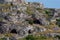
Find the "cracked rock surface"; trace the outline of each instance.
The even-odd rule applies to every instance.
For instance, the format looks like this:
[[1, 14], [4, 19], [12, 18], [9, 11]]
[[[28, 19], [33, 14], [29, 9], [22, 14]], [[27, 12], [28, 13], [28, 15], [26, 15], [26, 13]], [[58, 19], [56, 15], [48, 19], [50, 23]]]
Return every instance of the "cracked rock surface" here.
[[[60, 25], [59, 26], [56, 24], [57, 21], [56, 21], [56, 19], [60, 19], [60, 11], [58, 9], [49, 9], [49, 8], [43, 8], [42, 4], [39, 3], [34, 3], [34, 2], [33, 3], [28, 3], [27, 5], [26, 3], [19, 3], [19, 2], [16, 2], [17, 3], [17, 5], [15, 5], [15, 2], [3, 2], [2, 5], [0, 5], [0, 33], [1, 35], [5, 35], [3, 36], [4, 38], [5, 36], [8, 37], [7, 40], [17, 40], [18, 38], [23, 38], [26, 37], [27, 35], [31, 35], [31, 34], [36, 35], [39, 34], [40, 35], [39, 33], [44, 34], [44, 35], [46, 34], [47, 36], [51, 35], [52, 36], [51, 34], [55, 33], [56, 32], [56, 33], [60, 33], [60, 27], [59, 27]], [[49, 35], [48, 33], [50, 33]], [[54, 34], [53, 36], [55, 36]], [[60, 20], [59, 23], [60, 23]], [[41, 5], [41, 6], [40, 5]], [[42, 7], [41, 6], [42, 6]], [[56, 31], [55, 30], [56, 30]]]

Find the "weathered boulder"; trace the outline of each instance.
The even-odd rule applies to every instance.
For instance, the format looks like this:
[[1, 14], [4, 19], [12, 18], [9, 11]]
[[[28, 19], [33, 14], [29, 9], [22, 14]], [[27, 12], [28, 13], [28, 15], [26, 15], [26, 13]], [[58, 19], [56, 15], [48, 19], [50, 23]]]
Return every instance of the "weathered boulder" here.
[[10, 37], [9, 40], [18, 40], [14, 37]]
[[0, 26], [0, 33], [3, 34], [7, 32], [7, 31], [6, 27], [2, 26]]

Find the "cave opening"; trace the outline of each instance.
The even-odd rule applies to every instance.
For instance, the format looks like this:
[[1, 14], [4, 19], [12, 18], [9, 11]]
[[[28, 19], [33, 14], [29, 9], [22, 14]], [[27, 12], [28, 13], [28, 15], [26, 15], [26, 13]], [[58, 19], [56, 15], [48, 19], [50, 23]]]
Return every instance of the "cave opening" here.
[[29, 30], [28, 33], [31, 34], [32, 32], [33, 31]]
[[34, 24], [38, 24], [42, 25], [42, 24], [38, 19], [34, 19], [33, 23], [34, 21]]
[[33, 18], [31, 19], [29, 19], [25, 20], [29, 22], [28, 23], [32, 25], [33, 24], [38, 24], [42, 25], [42, 23], [39, 19]]
[[12, 29], [14, 30], [11, 30], [10, 34], [11, 33], [17, 34], [17, 33], [16, 29]]

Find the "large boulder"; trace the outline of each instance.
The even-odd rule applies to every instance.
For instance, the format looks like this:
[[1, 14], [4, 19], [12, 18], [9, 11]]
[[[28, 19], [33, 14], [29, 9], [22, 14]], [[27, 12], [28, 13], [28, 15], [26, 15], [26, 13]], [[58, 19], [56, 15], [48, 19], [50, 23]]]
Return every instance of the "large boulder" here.
[[18, 40], [14, 37], [10, 37], [9, 40]]

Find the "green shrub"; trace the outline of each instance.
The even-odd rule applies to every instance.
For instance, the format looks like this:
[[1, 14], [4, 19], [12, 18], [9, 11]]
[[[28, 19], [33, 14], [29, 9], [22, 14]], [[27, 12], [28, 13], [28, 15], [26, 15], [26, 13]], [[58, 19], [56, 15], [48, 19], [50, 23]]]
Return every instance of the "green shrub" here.
[[35, 8], [38, 10], [43, 10], [40, 8]]
[[57, 22], [56, 23], [60, 28], [60, 19], [56, 19]]
[[5, 18], [2, 17], [0, 17], [0, 21], [1, 21]]
[[0, 38], [0, 40], [8, 40], [5, 38]]
[[32, 25], [33, 24], [33, 20], [31, 19], [27, 19], [26, 21], [30, 24]]
[[49, 17], [47, 18], [52, 18], [53, 15], [52, 14], [50, 10], [45, 10], [45, 14]]
[[49, 10], [45, 10], [45, 12], [48, 16], [51, 12]]
[[35, 40], [35, 36], [34, 38], [33, 35], [28, 35], [26, 38], [26, 40]]
[[26, 12], [31, 15], [32, 14], [35, 12], [31, 9], [33, 8], [28, 7], [27, 8]]
[[48, 37], [42, 36], [37, 36], [29, 35], [24, 39], [29, 40], [46, 40], [47, 38]]

